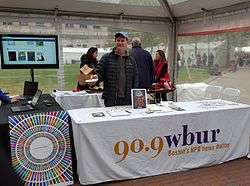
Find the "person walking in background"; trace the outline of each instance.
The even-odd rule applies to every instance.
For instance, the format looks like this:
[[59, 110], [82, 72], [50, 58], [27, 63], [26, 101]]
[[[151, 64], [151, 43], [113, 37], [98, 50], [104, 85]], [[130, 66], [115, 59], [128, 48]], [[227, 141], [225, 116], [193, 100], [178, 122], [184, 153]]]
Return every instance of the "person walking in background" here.
[[176, 58], [177, 56], [176, 62], [177, 60], [177, 67], [176, 65], [177, 69], [176, 68], [177, 71], [177, 80], [179, 76], [180, 64], [180, 60], [181, 60], [179, 51], [177, 49], [177, 54]]
[[201, 55], [199, 50], [196, 56], [196, 63], [197, 67], [201, 68], [202, 66], [202, 60]]
[[208, 65], [209, 67], [213, 66], [214, 62], [214, 56], [212, 52], [210, 52], [208, 58]]
[[[155, 81], [156, 83], [160, 83], [162, 79], [166, 79], [170, 80], [169, 69], [168, 63], [166, 59], [164, 51], [160, 50], [157, 50], [156, 53], [154, 61], [155, 67], [154, 73], [155, 77]], [[160, 94], [156, 94], [156, 98], [157, 102], [160, 102], [161, 97], [163, 101], [166, 101], [167, 99], [167, 94], [165, 93], [161, 93], [161, 96]]]
[[190, 55], [187, 59], [187, 63], [188, 67], [192, 67], [191, 66], [192, 61]]
[[186, 60], [185, 62], [185, 57], [184, 48], [182, 45], [180, 48], [180, 56], [181, 62], [181, 66], [184, 67]]
[[104, 55], [100, 60], [97, 66], [97, 71], [96, 69], [98, 79], [97, 83], [104, 81], [103, 82], [104, 87], [103, 92], [103, 96], [105, 106], [126, 105], [131, 105], [131, 89], [138, 88], [139, 81], [138, 78], [138, 71], [135, 59], [129, 54], [127, 46], [128, 46], [128, 38], [127, 33], [121, 32], [115, 33], [115, 42], [116, 46], [113, 51]]
[[[96, 69], [98, 61], [97, 59], [98, 53], [98, 49], [96, 47], [92, 47], [88, 49], [87, 53], [82, 55], [80, 59], [80, 68], [81, 68], [85, 65], [86, 65], [90, 68], [93, 69], [92, 74], [95, 74]], [[90, 84], [85, 84], [85, 83], [81, 85], [79, 84], [79, 80], [78, 82], [77, 89], [81, 90], [85, 90], [89, 89]], [[82, 71], [79, 72], [82, 74]]]
[[204, 67], [207, 66], [207, 58], [208, 58], [206, 53], [204, 51], [202, 58], [202, 62]]
[[191, 66], [196, 66], [196, 62], [194, 54], [192, 52], [190, 59], [191, 57]]
[[131, 55], [134, 57], [138, 68], [139, 78], [139, 87], [137, 88], [143, 88], [147, 89], [151, 88], [152, 85], [154, 81], [153, 62], [151, 55], [148, 51], [144, 50], [141, 46], [141, 42], [140, 38], [136, 37], [135, 36], [132, 40], [132, 51]]

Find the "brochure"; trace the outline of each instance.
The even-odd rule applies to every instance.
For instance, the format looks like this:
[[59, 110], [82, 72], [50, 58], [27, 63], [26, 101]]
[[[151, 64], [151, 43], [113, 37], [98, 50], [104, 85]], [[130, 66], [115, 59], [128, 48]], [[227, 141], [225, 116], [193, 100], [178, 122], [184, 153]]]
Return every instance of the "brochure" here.
[[85, 75], [86, 75], [90, 74], [93, 70], [94, 69], [90, 68], [89, 67], [86, 63], [84, 66], [80, 68], [80, 71]]
[[131, 114], [132, 113], [126, 110], [110, 110], [106, 112], [108, 113], [108, 114], [113, 117], [122, 116], [127, 116]]

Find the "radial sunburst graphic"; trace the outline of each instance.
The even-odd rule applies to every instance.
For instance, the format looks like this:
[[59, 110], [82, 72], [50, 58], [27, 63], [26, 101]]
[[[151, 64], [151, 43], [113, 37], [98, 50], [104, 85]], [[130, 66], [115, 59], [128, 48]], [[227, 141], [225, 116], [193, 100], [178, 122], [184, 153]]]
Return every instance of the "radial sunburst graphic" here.
[[26, 182], [27, 185], [52, 185], [64, 182], [66, 184], [72, 184], [73, 182], [72, 164], [71, 153], [69, 129], [68, 118], [68, 114], [62, 110], [57, 112], [52, 112], [33, 114], [20, 115], [9, 117], [10, 129], [10, 138], [12, 162], [13, 167], [22, 180]]

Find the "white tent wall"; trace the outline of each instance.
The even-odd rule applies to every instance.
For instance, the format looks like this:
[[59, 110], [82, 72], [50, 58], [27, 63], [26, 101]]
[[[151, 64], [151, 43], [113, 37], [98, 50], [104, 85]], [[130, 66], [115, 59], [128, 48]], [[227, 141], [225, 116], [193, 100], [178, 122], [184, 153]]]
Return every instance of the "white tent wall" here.
[[62, 23], [82, 24], [93, 25], [98, 25], [102, 26], [118, 28], [125, 29], [131, 29], [141, 31], [145, 31], [155, 33], [166, 33], [168, 32], [170, 28], [170, 24], [166, 21], [165, 22], [161, 21], [153, 20], [155, 21], [138, 20], [126, 19], [121, 16], [117, 19], [100, 18], [86, 17], [65, 16], [61, 16]]
[[[64, 59], [65, 53], [64, 55], [63, 48], [68, 44], [65, 41], [72, 39], [72, 43], [78, 40], [85, 41], [92, 40], [92, 43], [95, 43], [95, 39], [97, 42], [99, 37], [101, 40], [112, 39], [113, 41], [114, 33], [110, 32], [110, 29], [114, 28], [117, 30], [131, 30], [135, 31], [139, 34], [147, 33], [152, 36], [161, 36], [166, 38], [160, 42], [164, 45], [166, 50], [168, 48], [166, 42], [170, 29], [170, 25], [168, 21], [146, 20], [127, 19], [121, 16], [117, 19], [113, 18], [81, 17], [75, 16], [62, 16], [54, 15], [27, 14], [19, 13], [0, 12], [0, 33], [23, 34], [35, 34], [39, 35], [54, 34], [58, 35], [59, 39], [59, 62], [60, 66], [53, 78], [57, 78], [57, 85], [55, 84], [51, 87], [46, 89], [48, 92], [54, 89], [64, 90], [65, 88], [69, 90], [67, 79], [72, 79], [72, 77], [76, 77], [78, 70], [73, 74], [67, 74], [67, 77], [65, 77], [65, 70]], [[94, 34], [97, 32], [93, 29], [93, 25], [97, 25], [102, 28], [98, 32], [98, 36]], [[81, 28], [81, 25], [92, 25], [90, 29]], [[2, 85], [3, 81], [2, 80], [1, 85], [3, 88], [9, 89], [9, 87], [4, 87], [6, 85]], [[22, 82], [19, 82], [20, 86], [20, 89], [22, 89]], [[20, 93], [22, 92], [13, 92], [13, 94]], [[73, 26], [69, 29], [67, 25]], [[35, 78], [38, 73], [35, 72]], [[74, 88], [71, 85], [70, 89]], [[41, 71], [40, 69], [35, 71]], [[51, 78], [47, 76], [46, 78]], [[73, 84], [76, 85], [76, 82]]]
[[60, 44], [62, 35], [62, 28], [61, 19], [59, 17], [55, 16], [55, 25], [56, 35], [58, 35], [58, 43], [59, 41], [58, 45], [59, 49], [58, 53], [59, 59], [59, 69], [57, 70], [57, 74], [58, 86], [57, 86], [59, 90], [64, 90], [65, 86], [64, 73], [63, 52], [63, 46], [64, 45]]
[[[177, 71], [176, 55], [177, 47], [177, 33], [176, 22], [173, 22], [171, 26], [171, 29], [169, 33], [169, 37], [168, 50], [169, 54], [168, 56], [168, 60], [170, 64], [170, 77], [172, 81], [174, 84], [176, 83]], [[175, 91], [174, 93], [168, 94], [168, 99], [171, 100], [175, 100], [176, 102], [177, 95]]]
[[250, 18], [249, 20], [250, 15], [250, 11], [249, 9], [246, 9], [236, 12], [226, 13], [222, 15], [212, 16], [205, 16], [201, 18], [192, 20], [182, 21], [178, 23], [178, 35], [184, 35], [206, 34], [218, 32], [233, 31], [239, 29], [237, 30], [243, 29], [243, 30], [250, 26]]
[[[185, 62], [183, 66], [178, 68], [180, 69], [179, 74], [185, 72], [185, 74], [190, 74], [183, 78], [178, 77], [178, 83], [207, 83], [211, 85], [221, 86], [224, 88], [232, 87], [240, 90], [241, 94], [238, 101], [242, 103], [250, 104], [249, 89], [249, 83], [245, 80], [250, 78], [250, 70], [249, 66], [250, 62], [250, 55], [249, 51], [250, 45], [250, 23], [249, 19], [250, 15], [250, 11], [248, 5], [246, 8], [241, 10], [236, 10], [225, 12], [221, 14], [211, 15], [205, 15], [195, 18], [182, 20], [178, 22], [178, 34], [179, 36], [178, 49], [181, 45], [185, 50], [185, 54], [184, 56]], [[185, 101], [183, 100], [177, 98], [178, 101]], [[194, 59], [191, 58], [193, 53], [194, 55]], [[200, 57], [198, 57], [197, 53], [200, 53]], [[210, 53], [213, 57], [209, 57]], [[189, 65], [189, 61], [192, 60], [192, 61]], [[181, 98], [182, 95], [177, 95]]]
[[[171, 64], [173, 81], [177, 77], [176, 70], [177, 65], [176, 60], [176, 32], [180, 35], [207, 34], [217, 32], [233, 31], [233, 29], [246, 29], [250, 26], [249, 15], [250, 2], [247, 0], [209, 0], [188, 0], [184, 1], [166, 0], [159, 0], [159, 5], [153, 6], [125, 4], [115, 3], [117, 4], [107, 3], [99, 3], [103, 1], [73, 0], [75, 1], [61, 0], [45, 0], [41, 1], [35, 0], [15, 1], [10, 1], [0, 0], [0, 33], [18, 33], [41, 34], [55, 34], [59, 35], [60, 41], [60, 68], [57, 73], [58, 81], [58, 89], [65, 89], [67, 82], [64, 86], [65, 80], [65, 68], [63, 55], [63, 47], [67, 46], [67, 41], [71, 39], [79, 47], [88, 48], [92, 43], [96, 43], [97, 47], [104, 45], [107, 38], [111, 40], [114, 30], [131, 30], [136, 31], [140, 36], [144, 33], [150, 34], [154, 37], [160, 36], [168, 38], [168, 45], [163, 38], [162, 44], [168, 49], [169, 60]], [[93, 25], [90, 27], [106, 27], [97, 34], [93, 28], [84, 30], [84, 25]], [[98, 44], [98, 40], [102, 40], [104, 42]], [[73, 73], [69, 76], [75, 76]], [[40, 22], [42, 26], [38, 26]]]

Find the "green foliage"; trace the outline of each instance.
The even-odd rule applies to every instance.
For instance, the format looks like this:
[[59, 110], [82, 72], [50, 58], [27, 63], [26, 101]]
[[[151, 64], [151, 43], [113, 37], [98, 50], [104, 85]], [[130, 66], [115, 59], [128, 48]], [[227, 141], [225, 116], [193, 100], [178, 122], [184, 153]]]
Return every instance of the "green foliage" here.
[[77, 76], [79, 72], [80, 65], [78, 64], [67, 64], [69, 65], [65, 65], [64, 68], [65, 86], [65, 90], [74, 90], [72, 89], [76, 88], [77, 84]]
[[[13, 69], [9, 70], [1, 70], [0, 73], [0, 88], [4, 88], [5, 89], [12, 94], [22, 94], [23, 91], [24, 81], [29, 81], [31, 80], [30, 71], [29, 69]], [[52, 90], [57, 88], [57, 74], [56, 70], [52, 69], [47, 70], [43, 69], [38, 69], [40, 70], [34, 70], [35, 77], [35, 81], [39, 81], [39, 88], [41, 88], [46, 92], [51, 92]]]
[[[11, 69], [9, 70], [0, 70], [0, 88], [7, 90], [11, 94], [22, 94], [23, 91], [24, 81], [30, 81], [30, 70], [28, 69]], [[51, 93], [55, 88], [56, 90], [58, 86], [57, 71], [56, 69], [35, 69], [34, 72], [35, 77], [35, 81], [39, 81], [39, 88], [43, 90], [46, 93]], [[77, 75], [79, 72], [79, 64], [72, 64], [70, 65], [66, 65], [64, 66], [65, 86], [65, 90], [71, 90], [75, 88], [76, 88], [77, 82], [76, 84]]]

